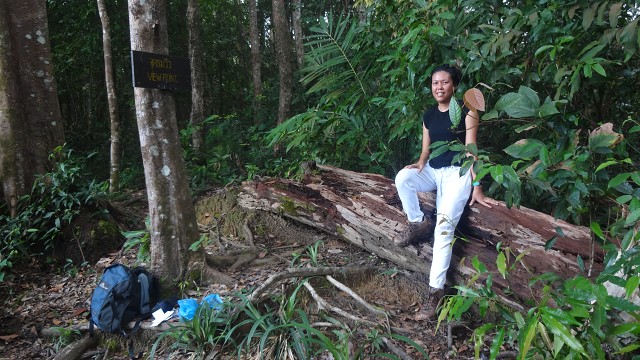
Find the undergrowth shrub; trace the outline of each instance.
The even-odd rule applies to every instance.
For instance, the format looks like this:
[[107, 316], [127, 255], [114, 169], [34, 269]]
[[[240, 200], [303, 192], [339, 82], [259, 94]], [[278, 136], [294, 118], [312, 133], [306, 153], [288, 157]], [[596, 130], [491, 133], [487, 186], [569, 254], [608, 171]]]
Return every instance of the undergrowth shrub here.
[[71, 149], [61, 146], [56, 148], [50, 157], [53, 163], [51, 171], [36, 178], [30, 193], [19, 198], [17, 205], [17, 214], [14, 218], [6, 214], [0, 214], [0, 282], [15, 262], [23, 258], [45, 253], [51, 249], [55, 242], [62, 234], [64, 229], [80, 212], [82, 207], [94, 203], [97, 196], [106, 194], [107, 182], [99, 183], [93, 180], [84, 172], [86, 160], [92, 156], [84, 157], [74, 155]]
[[[243, 293], [236, 294], [236, 302], [225, 301], [222, 308], [217, 310], [204, 306], [199, 307], [193, 320], [183, 322], [165, 331], [155, 342], [150, 355], [152, 360], [156, 355], [159, 345], [168, 339], [173, 341], [166, 350], [171, 351], [184, 350], [190, 352], [193, 358], [199, 359], [210, 358], [213, 353], [234, 355], [239, 359], [279, 359], [286, 360], [318, 358], [324, 356], [339, 360], [357, 360], [378, 358], [399, 359], [395, 354], [385, 353], [383, 347], [384, 339], [389, 339], [412, 347], [422, 354], [423, 358], [428, 359], [428, 355], [417, 343], [406, 337], [375, 328], [367, 329], [352, 328], [338, 319], [324, 314], [309, 315], [304, 298], [300, 292], [308, 278], [299, 282], [289, 294], [272, 294], [270, 299], [254, 303]], [[358, 336], [361, 340], [353, 341], [354, 336]]]
[[[531, 280], [530, 287], [541, 286], [543, 295], [533, 300], [531, 307], [522, 311], [515, 309], [500, 298], [492, 288], [494, 274], [488, 271], [487, 266], [474, 257], [472, 263], [476, 273], [465, 285], [456, 286], [458, 293], [445, 299], [438, 321], [457, 321], [471, 309], [490, 321], [474, 330], [475, 359], [486, 356], [481, 353], [486, 341], [490, 341], [489, 359], [496, 359], [505, 343], [518, 349], [517, 359], [542, 359], [559, 358], [582, 359], [640, 359], [640, 307], [629, 300], [638, 291], [640, 259], [640, 246], [635, 246], [623, 252], [609, 245], [602, 272], [593, 279], [580, 275], [565, 280], [553, 273], [544, 274]], [[509, 249], [502, 249], [498, 257], [497, 268], [500, 276], [507, 277], [523, 256], [508, 265]], [[610, 295], [605, 285], [608, 281], [623, 288], [625, 295], [621, 297]], [[633, 237], [638, 238], [638, 233]]]

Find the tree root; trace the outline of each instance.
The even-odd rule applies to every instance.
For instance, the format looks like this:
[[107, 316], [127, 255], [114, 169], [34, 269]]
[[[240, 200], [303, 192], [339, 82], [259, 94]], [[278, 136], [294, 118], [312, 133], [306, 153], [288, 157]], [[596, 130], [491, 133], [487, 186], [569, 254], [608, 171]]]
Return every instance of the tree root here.
[[355, 274], [363, 272], [373, 272], [377, 271], [377, 267], [361, 267], [355, 268], [333, 267], [310, 267], [308, 268], [289, 268], [282, 272], [272, 275], [261, 285], [254, 290], [248, 298], [248, 301], [254, 302], [270, 287], [275, 283], [283, 279], [301, 277], [321, 276], [343, 274]]
[[72, 360], [79, 359], [86, 351], [88, 349], [97, 345], [99, 341], [97, 336], [87, 336], [72, 343], [66, 346], [65, 348], [58, 352], [54, 358], [54, 360]]
[[[381, 324], [354, 315], [349, 313], [342, 309], [331, 305], [318, 294], [309, 282], [305, 282], [304, 285], [307, 289], [312, 297], [318, 304], [321, 309], [325, 309], [329, 311], [337, 314], [347, 319], [351, 320], [355, 322], [362, 323], [367, 325], [376, 327], [381, 325]], [[406, 329], [393, 327], [389, 327], [388, 330], [392, 330], [396, 332], [404, 333], [411, 332]]]

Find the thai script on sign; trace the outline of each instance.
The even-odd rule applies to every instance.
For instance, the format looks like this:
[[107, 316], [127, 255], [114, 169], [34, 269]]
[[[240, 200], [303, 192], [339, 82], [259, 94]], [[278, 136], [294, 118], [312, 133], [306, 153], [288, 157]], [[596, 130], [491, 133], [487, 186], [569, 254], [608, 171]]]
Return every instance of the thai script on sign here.
[[171, 69], [172, 67], [171, 60], [167, 58], [160, 59], [158, 58], [151, 58], [150, 61], [151, 69], [157, 69], [155, 68], [162, 69]]
[[186, 91], [190, 90], [190, 68], [189, 60], [185, 58], [171, 56], [164, 54], [158, 54], [136, 51], [132, 50], [132, 71], [134, 86], [137, 87], [154, 88], [168, 90], [181, 90]]

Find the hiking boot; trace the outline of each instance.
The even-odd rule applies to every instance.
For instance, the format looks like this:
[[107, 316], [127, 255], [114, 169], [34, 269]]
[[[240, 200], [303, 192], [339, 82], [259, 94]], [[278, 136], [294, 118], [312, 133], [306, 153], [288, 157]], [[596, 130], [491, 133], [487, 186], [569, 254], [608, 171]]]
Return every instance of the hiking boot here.
[[441, 300], [444, 296], [444, 289], [438, 289], [430, 287], [429, 292], [422, 307], [418, 313], [414, 316], [414, 320], [419, 321], [429, 320], [435, 318], [437, 314], [438, 306]]
[[423, 219], [423, 220], [419, 222], [409, 222], [403, 231], [398, 234], [394, 239], [394, 243], [398, 246], [403, 247], [407, 246], [428, 233], [429, 223]]

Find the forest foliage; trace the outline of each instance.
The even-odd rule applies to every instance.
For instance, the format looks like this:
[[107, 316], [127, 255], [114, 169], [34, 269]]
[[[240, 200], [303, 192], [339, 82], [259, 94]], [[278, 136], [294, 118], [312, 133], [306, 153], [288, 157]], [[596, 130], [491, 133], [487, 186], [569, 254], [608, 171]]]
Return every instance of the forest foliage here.
[[[305, 36], [305, 63], [297, 70], [293, 104], [293, 117], [277, 126], [278, 70], [275, 60], [269, 1], [258, 1], [262, 59], [262, 92], [257, 124], [253, 118], [247, 3], [226, 0], [200, 0], [207, 119], [200, 126], [205, 129], [205, 145], [197, 151], [190, 147], [191, 133], [197, 129], [189, 123], [190, 103], [189, 93], [175, 93], [180, 137], [192, 192], [266, 175], [292, 177], [300, 175], [300, 163], [312, 161], [391, 177], [420, 154], [420, 120], [425, 109], [434, 103], [430, 91], [430, 71], [442, 63], [459, 65], [465, 75], [455, 95], [461, 101], [468, 90], [483, 102], [477, 146], [445, 144], [464, 153], [474, 153], [479, 160], [465, 159], [464, 169], [473, 166], [487, 193], [511, 206], [526, 206], [592, 229], [593, 239], [606, 250], [605, 265], [609, 269], [595, 279], [573, 278], [558, 293], [549, 285], [547, 296], [529, 313], [506, 319], [510, 326], [496, 327], [496, 342], [518, 339], [521, 346], [529, 346], [547, 327], [560, 340], [543, 354], [602, 357], [603, 350], [592, 344], [628, 333], [640, 333], [637, 321], [623, 328], [605, 322], [611, 308], [638, 314], [637, 306], [607, 297], [602, 288], [605, 281], [624, 287], [628, 299], [638, 286], [640, 202], [640, 38], [640, 7], [637, 1], [537, 0], [512, 1], [482, 0], [367, 0], [354, 3], [315, 1], [302, 4], [302, 25]], [[0, 282], [11, 262], [46, 249], [83, 204], [104, 196], [109, 170], [109, 124], [102, 57], [101, 26], [95, 3], [48, 0], [49, 29], [67, 147], [58, 149], [59, 163], [35, 184], [31, 193], [20, 200], [21, 214], [15, 218], [0, 212]], [[131, 81], [127, 1], [106, 0], [111, 21], [114, 74], [122, 123], [122, 188], [141, 189], [144, 184]], [[170, 53], [178, 57], [187, 54], [186, 0], [168, 0]], [[487, 283], [482, 294], [461, 285], [461, 290], [472, 297], [452, 298], [450, 315], [453, 319], [474, 302], [486, 307], [492, 302], [491, 284]], [[580, 313], [549, 313], [547, 299], [573, 305]], [[509, 275], [505, 262], [498, 264], [502, 276]], [[571, 329], [557, 324], [558, 317], [570, 322]], [[550, 284], [558, 279], [539, 279]]]
[[[262, 24], [263, 88], [260, 123], [253, 122], [248, 40], [244, 35], [248, 26], [246, 5], [223, 1], [201, 1], [208, 119], [198, 126], [205, 128], [205, 145], [198, 152], [190, 147], [190, 134], [196, 130], [189, 122], [189, 93], [175, 93], [182, 147], [193, 191], [252, 178], [256, 175], [297, 176], [300, 162], [315, 161], [358, 171], [381, 173], [389, 177], [418, 156], [421, 113], [433, 103], [429, 87], [430, 70], [442, 63], [458, 64], [465, 74], [455, 96], [460, 99], [469, 88], [481, 95], [487, 109], [481, 114], [478, 146], [465, 149], [461, 144], [449, 146], [476, 154], [478, 161], [466, 161], [465, 167], [474, 166], [488, 193], [512, 206], [524, 205], [591, 228], [597, 241], [614, 238], [625, 249], [637, 242], [640, 211], [639, 137], [640, 133], [638, 79], [640, 73], [638, 3], [601, 1], [426, 1], [373, 1], [346, 6], [321, 2], [304, 5], [302, 20], [306, 46], [305, 62], [298, 71], [292, 118], [276, 127], [278, 80], [269, 20], [270, 4], [258, 1], [258, 18]], [[98, 183], [108, 177], [109, 122], [102, 64], [101, 27], [95, 4], [48, 0], [48, 9], [54, 61], [68, 149], [81, 156], [93, 155], [83, 162]], [[107, 1], [112, 27], [113, 59], [122, 130], [122, 187], [137, 188], [144, 186], [132, 95], [126, 1]], [[168, 1], [171, 54], [186, 54], [185, 0]]]

